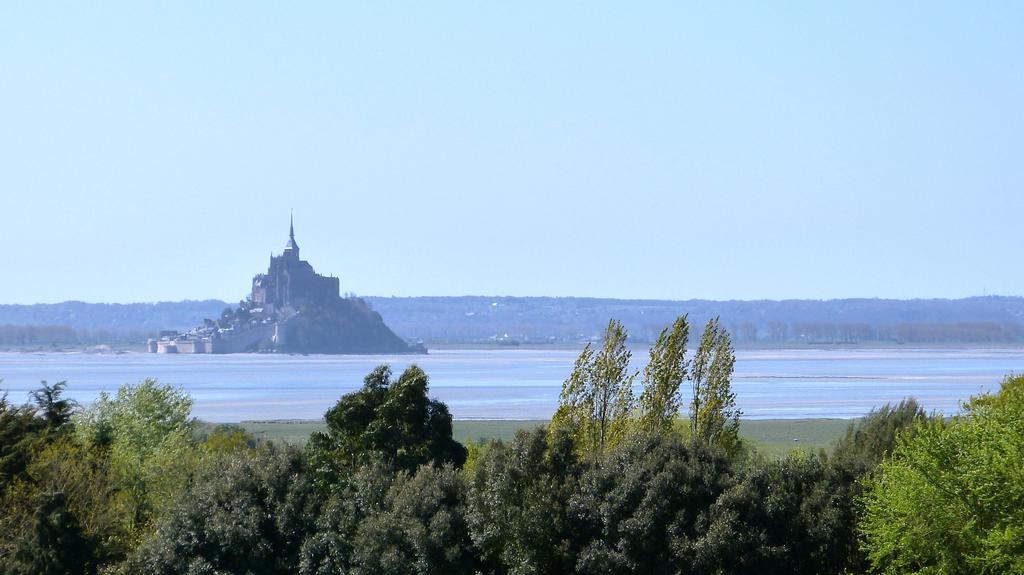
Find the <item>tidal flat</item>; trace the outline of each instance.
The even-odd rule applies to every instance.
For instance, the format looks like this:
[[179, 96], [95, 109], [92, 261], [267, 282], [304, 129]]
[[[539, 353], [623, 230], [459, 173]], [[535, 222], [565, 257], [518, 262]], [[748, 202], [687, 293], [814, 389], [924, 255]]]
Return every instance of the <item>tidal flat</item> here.
[[[397, 374], [413, 363], [423, 368], [430, 377], [430, 395], [446, 403], [456, 420], [547, 420], [557, 408], [560, 389], [579, 351], [570, 349], [445, 349], [424, 356], [240, 354], [214, 355], [0, 353], [0, 391], [7, 391], [12, 402], [24, 402], [41, 381], [67, 381], [67, 396], [87, 406], [102, 392], [115, 393], [120, 385], [152, 378], [181, 388], [194, 399], [193, 414], [206, 422], [232, 422], [262, 420], [318, 420], [343, 395], [359, 388], [365, 375], [379, 364], [389, 363]], [[954, 348], [737, 350], [732, 386], [745, 419], [848, 419], [862, 416], [873, 408], [914, 396], [926, 410], [952, 415], [970, 396], [997, 390], [1006, 374], [1024, 372], [1024, 348]], [[634, 350], [632, 368], [641, 370], [648, 354], [643, 350]]]

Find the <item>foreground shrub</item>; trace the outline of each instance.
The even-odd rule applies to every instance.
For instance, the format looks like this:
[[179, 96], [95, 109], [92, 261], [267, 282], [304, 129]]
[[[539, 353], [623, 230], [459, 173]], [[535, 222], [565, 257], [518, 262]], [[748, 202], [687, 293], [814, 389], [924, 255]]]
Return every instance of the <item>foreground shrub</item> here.
[[833, 554], [829, 562], [835, 569], [844, 568], [851, 572], [865, 572], [868, 568], [868, 560], [860, 545], [861, 541], [856, 527], [862, 511], [858, 501], [863, 492], [864, 479], [875, 471], [880, 463], [892, 454], [900, 436], [912, 434], [918, 425], [925, 422], [929, 417], [914, 399], [907, 399], [894, 406], [888, 404], [873, 410], [867, 415], [849, 426], [845, 434], [838, 442], [828, 460], [828, 491], [835, 514], [834, 523], [831, 529], [835, 541], [832, 546]]
[[865, 416], [849, 426], [844, 436], [838, 441], [830, 459], [834, 466], [845, 471], [854, 476], [860, 476], [873, 470], [887, 457], [891, 455], [897, 444], [898, 436], [911, 430], [928, 417], [915, 399], [907, 399], [894, 406], [888, 404], [880, 408], [874, 409]]
[[[18, 478], [0, 500], [0, 509], [4, 510], [0, 523], [0, 536], [9, 544], [22, 544], [33, 531], [32, 523], [37, 522], [38, 510], [48, 506], [55, 496], [59, 496], [61, 508], [81, 527], [84, 536], [95, 548], [89, 553], [99, 561], [111, 561], [123, 558], [125, 550], [120, 546], [124, 538], [125, 510], [108, 473], [108, 461], [105, 451], [85, 448], [72, 435], [64, 435], [39, 449], [33, 456], [23, 475]], [[0, 563], [4, 558], [5, 553], [0, 553]]]
[[978, 397], [965, 405], [964, 413], [948, 423], [937, 420], [918, 423], [912, 433], [899, 438], [892, 458], [882, 463], [880, 471], [869, 479], [864, 499], [865, 511], [861, 526], [873, 570], [889, 573], [1024, 573], [1024, 377], [1007, 378], [998, 395]]
[[841, 573], [844, 565], [842, 523], [845, 517], [837, 495], [837, 488], [827, 467], [820, 457], [796, 453], [780, 460], [749, 465], [734, 484], [709, 509], [707, 523], [698, 537], [681, 550], [691, 558], [691, 569], [697, 572], [747, 574], [778, 573], [808, 574]]
[[438, 573], [454, 574], [475, 572], [474, 554], [464, 513], [465, 486], [459, 473], [450, 464], [440, 468], [421, 466], [414, 475], [400, 470], [397, 474], [379, 461], [358, 470], [343, 492], [334, 496], [317, 523], [317, 531], [302, 547], [299, 573], [307, 575]]
[[557, 433], [549, 443], [545, 429], [520, 431], [510, 443], [495, 442], [476, 462], [469, 479], [470, 486], [467, 518], [475, 544], [486, 572], [518, 574], [535, 573], [570, 573], [575, 565], [574, 537], [570, 530], [567, 516], [570, 497], [576, 489], [579, 466], [571, 439], [567, 433]]
[[223, 455], [206, 462], [195, 478], [193, 484], [182, 493], [156, 525], [155, 531], [127, 561], [124, 572], [166, 575], [215, 573], [288, 574], [297, 572], [299, 549], [304, 538], [310, 533], [318, 511], [317, 500], [305, 471], [300, 450], [269, 445], [253, 451]]
[[[20, 406], [10, 404], [6, 393], [0, 395], [0, 496], [13, 481], [24, 474], [26, 468], [33, 454], [46, 439], [60, 429], [66, 421], [61, 419], [65, 413], [55, 414], [45, 410], [46, 405]], [[43, 386], [34, 397], [43, 398], [53, 401], [53, 393], [59, 397], [65, 383], [59, 383], [52, 387], [43, 382]], [[68, 402], [59, 402], [66, 410]]]
[[41, 497], [29, 530], [7, 566], [0, 571], [12, 575], [91, 575], [96, 573], [95, 547], [80, 526], [75, 515], [68, 510], [66, 498], [63, 493], [48, 493]]
[[145, 535], [151, 523], [184, 487], [197, 464], [198, 454], [193, 436], [191, 413], [192, 399], [183, 391], [147, 378], [139, 384], [121, 386], [113, 397], [105, 393], [86, 410], [73, 418], [79, 440], [90, 449], [103, 450], [108, 453], [110, 470], [120, 503], [126, 507], [124, 531], [129, 535], [124, 544], [127, 548], [133, 547]]
[[694, 561], [693, 550], [708, 522], [708, 510], [733, 481], [727, 459], [699, 443], [687, 444], [676, 434], [636, 435], [603, 458], [591, 461], [580, 477], [578, 490], [571, 496], [568, 512], [576, 545], [580, 547], [575, 569], [576, 573], [670, 573], [687, 572]]

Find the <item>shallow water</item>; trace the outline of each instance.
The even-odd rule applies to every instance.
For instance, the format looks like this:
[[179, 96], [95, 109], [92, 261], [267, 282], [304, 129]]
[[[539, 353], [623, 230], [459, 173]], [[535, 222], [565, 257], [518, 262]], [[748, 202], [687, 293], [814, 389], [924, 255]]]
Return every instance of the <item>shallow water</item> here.
[[[397, 374], [413, 361], [426, 370], [431, 379], [431, 395], [446, 402], [456, 419], [548, 419], [555, 410], [562, 381], [568, 375], [578, 350], [513, 349], [437, 350], [426, 356], [309, 356], [247, 354], [229, 355], [163, 355], [136, 353], [113, 355], [0, 353], [0, 389], [8, 391], [11, 402], [23, 402], [40, 381], [68, 381], [68, 395], [82, 403], [93, 402], [101, 391], [113, 392], [122, 384], [152, 377], [184, 388], [195, 400], [194, 414], [208, 421], [236, 421], [254, 419], [316, 419], [343, 394], [360, 387], [363, 376], [379, 363], [390, 363]], [[860, 416], [874, 407], [913, 395], [928, 409], [951, 414], [971, 395], [996, 389], [1006, 373], [1024, 373], [1024, 349], [853, 349], [835, 350], [801, 349], [738, 351], [733, 387], [745, 418], [846, 418]], [[635, 350], [635, 368], [641, 369], [647, 351]]]

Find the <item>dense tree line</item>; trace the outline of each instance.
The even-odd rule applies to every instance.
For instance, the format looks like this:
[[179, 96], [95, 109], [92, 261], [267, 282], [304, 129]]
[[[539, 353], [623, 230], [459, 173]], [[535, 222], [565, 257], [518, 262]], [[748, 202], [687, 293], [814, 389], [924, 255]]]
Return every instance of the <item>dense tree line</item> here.
[[41, 347], [109, 344], [126, 344], [137, 345], [144, 342], [156, 332], [150, 333], [140, 331], [112, 330], [99, 329], [95, 330], [74, 329], [65, 325], [0, 325], [0, 346], [20, 347]]
[[191, 400], [178, 389], [147, 379], [83, 407], [63, 399], [63, 383], [42, 385], [26, 406], [0, 401], [0, 574], [197, 574], [542, 573], [1019, 573], [1024, 565], [1024, 378], [1008, 378], [998, 394], [976, 397], [953, 419], [929, 416], [912, 400], [879, 409], [853, 424], [831, 451], [766, 458], [740, 440], [734, 424], [739, 415], [730, 386], [733, 356], [729, 334], [715, 321], [708, 322], [693, 350], [688, 351], [690, 324], [684, 316], [658, 334], [643, 372], [630, 372], [626, 329], [612, 321], [600, 346], [585, 348], [563, 387], [562, 404], [550, 426], [518, 433], [513, 440], [460, 445], [451, 438], [451, 417], [445, 405], [429, 398], [428, 374], [413, 366], [396, 378], [385, 365], [368, 374], [361, 389], [342, 397], [326, 414], [327, 429], [302, 447], [260, 442], [230, 425], [203, 433], [191, 416]]
[[81, 340], [77, 331], [67, 326], [53, 325], [0, 325], [0, 345], [13, 346], [67, 344], [78, 344]]
[[1016, 297], [982, 297], [953, 300], [886, 300], [882, 299], [739, 301], [688, 300], [682, 301], [579, 298], [463, 296], [459, 297], [366, 298], [398, 333], [430, 342], [447, 343], [481, 342], [506, 333], [513, 338], [535, 342], [576, 342], [598, 336], [608, 317], [618, 317], [629, 330], [635, 342], [653, 343], [662, 327], [684, 312], [701, 324], [718, 315], [739, 343], [760, 342], [959, 342], [1024, 342], [1024, 326], [1020, 321], [1023, 299]]
[[882, 324], [815, 322], [799, 322], [771, 325], [765, 330], [759, 330], [755, 324], [739, 324], [738, 329], [743, 341], [774, 341], [778, 342], [793, 341], [812, 343], [848, 343], [871, 342], [920, 343], [941, 343], [948, 342], [971, 343], [995, 343], [1018, 342], [1024, 340], [1024, 325], [1014, 322], [974, 321], [945, 323], [933, 322], [898, 322]]

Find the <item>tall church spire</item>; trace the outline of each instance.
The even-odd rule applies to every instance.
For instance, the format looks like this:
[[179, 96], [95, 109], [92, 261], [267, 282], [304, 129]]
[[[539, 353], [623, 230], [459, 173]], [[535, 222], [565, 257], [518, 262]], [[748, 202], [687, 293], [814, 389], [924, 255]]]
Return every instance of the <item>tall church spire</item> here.
[[299, 247], [295, 241], [294, 235], [294, 231], [293, 214], [290, 214], [290, 222], [289, 239], [286, 245], [285, 250], [285, 254], [292, 255], [296, 258], [298, 258], [299, 251]]

